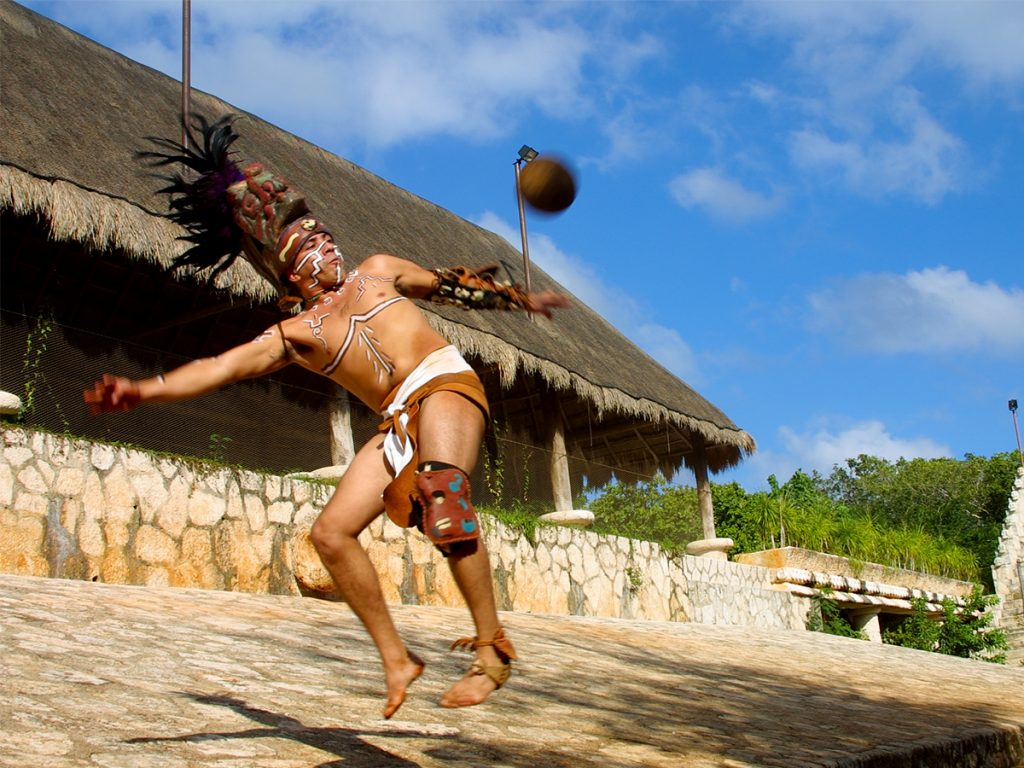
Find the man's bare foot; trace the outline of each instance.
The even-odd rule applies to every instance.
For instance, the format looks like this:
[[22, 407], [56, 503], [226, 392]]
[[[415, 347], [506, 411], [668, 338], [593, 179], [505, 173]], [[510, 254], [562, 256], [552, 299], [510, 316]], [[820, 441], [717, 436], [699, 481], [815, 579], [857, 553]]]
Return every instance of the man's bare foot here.
[[385, 670], [388, 692], [387, 702], [383, 712], [383, 717], [388, 720], [394, 715], [405, 701], [408, 686], [422, 674], [426, 663], [412, 652], [407, 650], [407, 662], [393, 671]]
[[472, 706], [482, 703], [489, 695], [499, 687], [496, 681], [487, 674], [478, 660], [466, 675], [454, 684], [444, 695], [440, 701], [440, 707], [453, 708]]

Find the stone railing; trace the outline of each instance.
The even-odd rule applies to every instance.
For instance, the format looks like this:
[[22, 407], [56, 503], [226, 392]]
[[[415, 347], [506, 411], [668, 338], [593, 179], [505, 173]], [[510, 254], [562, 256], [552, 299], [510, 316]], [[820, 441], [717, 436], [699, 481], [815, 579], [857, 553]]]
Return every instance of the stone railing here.
[[[826, 574], [825, 578], [841, 578], [863, 583], [853, 587], [852, 591], [857, 592], [863, 591], [863, 584], [879, 585], [867, 590], [875, 594], [886, 595], [885, 585], [899, 585], [888, 588], [898, 591], [888, 596], [906, 597], [908, 590], [924, 593], [934, 593], [940, 602], [944, 594], [957, 598], [969, 595], [973, 587], [972, 583], [935, 575], [867, 562], [858, 562], [844, 557], [797, 547], [784, 547], [775, 549], [740, 554], [735, 558], [737, 562], [775, 569], [795, 569], [820, 574]], [[831, 585], [835, 589], [841, 589], [844, 582]]]
[[1006, 631], [1010, 648], [1007, 659], [1011, 663], [1024, 662], [1024, 468], [1020, 468], [1017, 473], [1008, 503], [1007, 511], [998, 547], [992, 567], [992, 573], [995, 593], [1000, 599], [995, 611], [997, 625]]
[[[269, 476], [241, 470], [211, 467], [123, 447], [81, 441], [4, 425], [0, 480], [0, 572], [124, 583], [327, 596], [333, 587], [308, 538], [310, 526], [334, 487], [294, 477]], [[667, 555], [654, 544], [564, 527], [540, 527], [531, 538], [485, 515], [484, 534], [490, 553], [500, 610], [803, 629], [808, 601], [773, 589], [770, 569], [705, 558]], [[361, 537], [380, 575], [387, 600], [394, 603], [461, 605], [461, 598], [442, 557], [418, 532], [397, 528], [382, 515]]]
[[942, 613], [942, 603], [949, 598], [955, 605], [962, 606], [964, 602], [963, 598], [955, 594], [942, 593], [895, 585], [862, 580], [858, 578], [788, 567], [775, 570], [773, 581], [791, 593], [809, 597], [819, 595], [824, 589], [841, 607], [858, 606], [877, 606], [898, 613], [909, 613], [913, 607], [912, 600], [923, 599], [929, 612], [935, 614]]
[[843, 610], [853, 626], [863, 632], [870, 641], [881, 642], [883, 627], [880, 619], [883, 614], [907, 615], [913, 610], [913, 599], [924, 599], [927, 613], [937, 618], [943, 614], [943, 603], [947, 598], [960, 606], [973, 589], [973, 583], [866, 562], [857, 563], [846, 558], [796, 547], [787, 547], [737, 555], [737, 562], [769, 568], [777, 589], [806, 598], [827, 594]]

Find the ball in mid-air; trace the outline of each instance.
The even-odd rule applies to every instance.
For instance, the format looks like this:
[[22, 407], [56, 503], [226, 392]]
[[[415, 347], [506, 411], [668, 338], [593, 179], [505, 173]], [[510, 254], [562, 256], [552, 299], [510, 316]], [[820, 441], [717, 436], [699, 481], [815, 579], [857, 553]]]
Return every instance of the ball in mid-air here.
[[529, 162], [521, 169], [519, 182], [523, 197], [530, 206], [540, 211], [551, 213], [563, 211], [571, 205], [575, 198], [577, 190], [574, 176], [565, 163], [549, 155], [542, 155]]

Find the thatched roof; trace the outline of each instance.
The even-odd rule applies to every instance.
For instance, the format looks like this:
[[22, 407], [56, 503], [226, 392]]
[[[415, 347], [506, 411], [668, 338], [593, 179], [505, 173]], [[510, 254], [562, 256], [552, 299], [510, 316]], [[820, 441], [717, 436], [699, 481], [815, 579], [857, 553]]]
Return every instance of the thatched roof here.
[[[132, 161], [132, 153], [143, 146], [142, 136], [179, 136], [180, 82], [128, 59], [18, 5], [1, 0], [0, 21], [3, 25], [0, 176], [0, 209], [45, 219], [53, 239], [78, 241], [93, 249], [118, 249], [129, 257], [166, 265], [183, 250], [177, 227], [160, 216], [167, 203], [155, 194], [155, 182]], [[566, 421], [570, 454], [650, 473], [658, 467], [670, 475], [682, 459], [690, 464], [697, 443], [704, 440], [712, 472], [733, 464], [755, 449], [754, 441], [722, 412], [637, 347], [588, 307], [575, 300], [573, 308], [560, 312], [555, 322], [531, 322], [522, 314], [467, 312], [448, 307], [424, 306], [436, 327], [457, 346], [492, 369], [509, 395], [506, 412], [514, 418], [516, 403], [535, 412], [551, 405], [552, 392]], [[429, 266], [502, 262], [513, 280], [523, 281], [521, 257], [505, 240], [330, 153], [251, 115], [237, 123], [242, 137], [236, 145], [241, 160], [260, 159], [305, 193], [312, 209], [331, 223], [342, 250], [355, 262], [376, 251], [392, 252]], [[241, 260], [224, 277], [231, 292], [259, 299], [271, 298], [273, 290]], [[194, 92], [193, 108], [210, 116], [243, 112], [210, 95]], [[565, 290], [538, 268], [531, 275], [534, 288]]]

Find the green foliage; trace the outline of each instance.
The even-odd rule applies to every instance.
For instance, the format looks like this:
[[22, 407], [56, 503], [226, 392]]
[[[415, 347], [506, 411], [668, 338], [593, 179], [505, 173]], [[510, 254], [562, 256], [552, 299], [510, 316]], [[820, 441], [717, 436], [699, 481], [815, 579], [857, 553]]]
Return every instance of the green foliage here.
[[635, 592], [639, 591], [642, 587], [644, 583], [643, 573], [636, 565], [630, 565], [625, 568], [625, 573], [628, 583], [630, 591]]
[[[497, 505], [476, 505], [476, 509], [481, 515], [491, 517], [501, 522], [508, 527], [524, 535], [531, 544], [536, 544], [536, 530], [547, 523], [539, 520], [539, 516], [552, 510], [549, 505], [516, 501], [507, 506]], [[482, 518], [482, 523], [486, 527], [486, 519]]]
[[751, 524], [747, 514], [747, 507], [750, 502], [750, 496], [737, 482], [722, 485], [712, 484], [712, 499], [715, 517], [716, 532], [718, 536], [730, 538], [734, 541], [734, 553], [751, 552], [763, 549], [760, 536], [755, 527]]
[[656, 542], [668, 551], [680, 551], [691, 541], [703, 538], [696, 489], [670, 485], [660, 474], [654, 480], [630, 484], [614, 482], [605, 487], [600, 494], [588, 504], [595, 517], [594, 532]]
[[934, 620], [928, 617], [925, 599], [919, 598], [912, 601], [913, 613], [895, 628], [883, 633], [883, 641], [890, 644], [923, 650], [927, 650], [959, 657], [983, 660], [995, 663], [1005, 663], [1008, 644], [1005, 632], [992, 626], [993, 616], [989, 610], [999, 599], [993, 595], [984, 595], [980, 585], [976, 585], [971, 595], [966, 599], [962, 609], [958, 609], [952, 599], [943, 601], [943, 615], [941, 620]]
[[831, 590], [824, 588], [811, 598], [811, 606], [806, 624], [807, 630], [821, 632], [833, 635], [866, 640], [864, 633], [853, 628], [851, 624], [842, 615], [837, 603], [831, 596]]
[[[482, 457], [482, 465], [484, 484], [492, 504], [497, 506], [519, 503], [519, 499], [528, 499], [530, 495], [531, 476], [530, 465], [534, 452], [532, 448], [524, 445], [519, 446], [522, 452], [509, 463], [510, 459], [498, 446], [498, 442], [507, 440], [508, 427], [496, 421], [493, 427], [494, 439], [484, 442]], [[507, 441], [508, 445], [515, 444], [515, 441]]]
[[229, 445], [233, 440], [231, 437], [214, 433], [210, 435], [208, 449], [209, 459], [216, 463], [223, 464], [227, 464], [227, 449]]
[[926, 601], [922, 598], [916, 598], [912, 600], [913, 612], [896, 627], [885, 631], [882, 636], [885, 643], [919, 650], [932, 651], [937, 650], [940, 627], [939, 622], [930, 618], [926, 609]]
[[70, 433], [70, 425], [62, 410], [51, 385], [47, 379], [42, 362], [48, 347], [48, 339], [57, 325], [52, 317], [39, 316], [26, 338], [26, 348], [23, 360], [22, 369], [24, 379], [22, 405], [16, 421], [26, 423], [37, 411], [40, 397], [44, 390], [50, 395], [50, 399], [58, 417], [64, 426], [64, 434]]
[[[858, 562], [873, 562], [967, 580], [979, 579], [979, 556], [964, 542], [950, 536], [947, 529], [925, 523], [925, 516], [903, 519], [864, 503], [869, 494], [860, 492], [855, 483], [849, 483], [850, 492], [831, 497], [827, 491], [835, 488], [834, 479], [845, 471], [837, 469], [828, 480], [798, 471], [783, 485], [773, 476], [768, 478], [770, 491], [748, 494], [734, 486], [713, 487], [717, 526], [721, 535], [733, 538], [739, 551], [751, 551], [779, 546], [796, 546], [846, 557]], [[886, 481], [894, 481], [898, 474], [897, 465], [863, 456], [863, 465], [873, 467], [875, 486], [871, 492], [878, 494]], [[1003, 472], [1002, 503], [1005, 507], [1013, 475]]]
[[[986, 459], [969, 455], [961, 462], [948, 459], [893, 462], [865, 455], [834, 469], [827, 478], [798, 471], [782, 485], [774, 475], [768, 478], [769, 490], [750, 494], [737, 484], [711, 485], [717, 535], [734, 539], [734, 554], [784, 546], [796, 546], [846, 557], [855, 562], [873, 562], [971, 581], [990, 580], [989, 569], [1017, 464], [1009, 452]], [[661, 478], [636, 484], [611, 483], [590, 500], [598, 532], [654, 541], [677, 551], [693, 540], [703, 538], [695, 489], [673, 486]]]
[[485, 445], [483, 456], [483, 469], [485, 485], [492, 499], [500, 504], [504, 494], [504, 460], [499, 451], [495, 456]]
[[[991, 588], [989, 568], [985, 567], [993, 560], [1018, 462], [1016, 453], [1006, 452], [988, 458], [967, 454], [962, 461], [949, 458], [900, 460], [895, 462], [863, 455], [847, 461], [844, 467], [836, 466], [828, 477], [816, 480], [819, 488], [835, 503], [846, 507], [860, 515], [869, 515], [879, 528], [887, 531], [888, 545], [887, 562], [971, 580], [981, 579]], [[921, 550], [916, 557], [909, 554], [915, 548]]]

